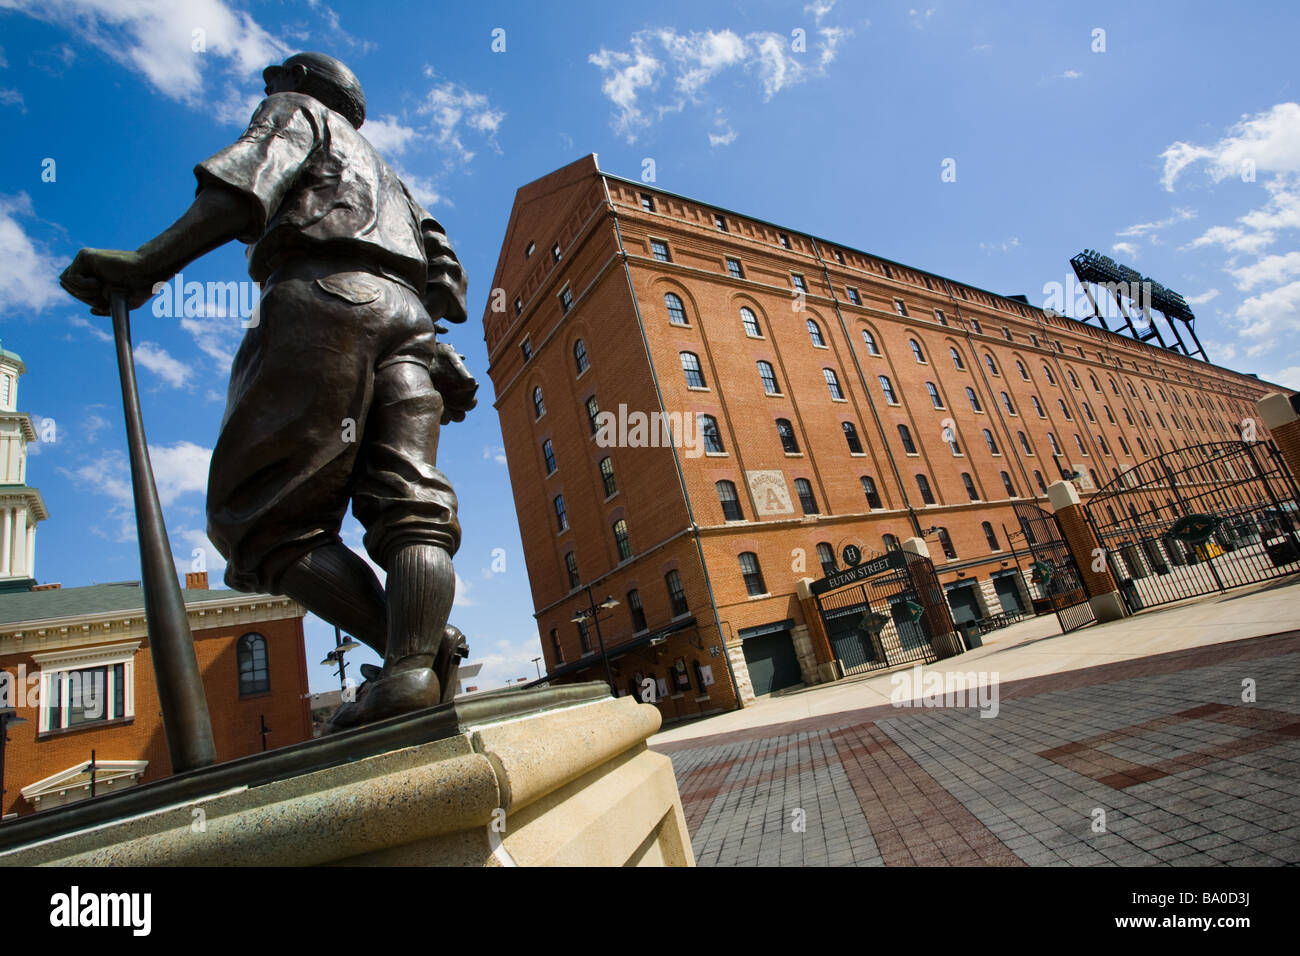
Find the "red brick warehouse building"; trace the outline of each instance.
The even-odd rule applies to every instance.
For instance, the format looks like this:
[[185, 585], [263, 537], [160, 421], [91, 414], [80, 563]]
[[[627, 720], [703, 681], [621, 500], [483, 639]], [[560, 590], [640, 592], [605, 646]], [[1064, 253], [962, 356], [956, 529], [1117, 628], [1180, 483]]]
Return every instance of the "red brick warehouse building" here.
[[[1231, 439], [1270, 386], [1256, 379], [975, 287], [600, 171], [592, 154], [519, 189], [511, 212], [483, 325], [547, 674], [552, 679], [604, 679], [603, 643], [620, 693], [653, 677], [666, 721], [731, 708], [756, 694], [818, 679], [806, 584], [835, 570], [850, 543], [868, 556], [897, 548], [902, 539], [926, 535], [956, 621], [1029, 607], [1032, 588], [1002, 529], [1016, 527], [1015, 502], [1046, 502], [1046, 486], [1071, 471], [1084, 496], [1135, 463], [1180, 446]], [[700, 420], [702, 435], [676, 426], [683, 447], [664, 447], [636, 430], [636, 413]], [[613, 442], [598, 432], [604, 410], [630, 426]], [[619, 604], [599, 611], [600, 630], [574, 616], [609, 597]]]

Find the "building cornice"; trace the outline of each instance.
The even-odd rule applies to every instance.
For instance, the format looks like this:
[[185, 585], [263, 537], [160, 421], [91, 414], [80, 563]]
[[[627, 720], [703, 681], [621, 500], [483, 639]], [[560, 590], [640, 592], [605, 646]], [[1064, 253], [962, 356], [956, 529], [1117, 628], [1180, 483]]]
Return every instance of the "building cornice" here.
[[[147, 622], [142, 608], [106, 611], [29, 621], [0, 624], [0, 655], [43, 653], [81, 646], [147, 638]], [[189, 624], [193, 631], [229, 626], [241, 626], [305, 616], [306, 609], [288, 597], [241, 594], [236, 597], [187, 604]]]

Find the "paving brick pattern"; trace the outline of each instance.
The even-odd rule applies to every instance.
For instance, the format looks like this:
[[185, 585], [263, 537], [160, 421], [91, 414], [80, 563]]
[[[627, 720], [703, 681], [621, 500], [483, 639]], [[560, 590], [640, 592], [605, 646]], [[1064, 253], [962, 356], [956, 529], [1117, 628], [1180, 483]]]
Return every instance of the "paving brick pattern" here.
[[[1287, 634], [1009, 684], [1002, 688], [996, 718], [966, 708], [879, 708], [729, 735], [681, 742], [667, 749], [673, 761], [699, 865], [1300, 865], [1300, 641]], [[1256, 701], [1242, 701], [1245, 679], [1255, 681]]]

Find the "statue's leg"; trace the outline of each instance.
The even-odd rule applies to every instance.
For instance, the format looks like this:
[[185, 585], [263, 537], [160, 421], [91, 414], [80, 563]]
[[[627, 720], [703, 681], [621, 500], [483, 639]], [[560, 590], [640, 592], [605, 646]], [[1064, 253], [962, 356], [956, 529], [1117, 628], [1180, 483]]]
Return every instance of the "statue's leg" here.
[[318, 547], [295, 561], [282, 575], [279, 590], [300, 603], [327, 622], [358, 639], [383, 656], [387, 646], [386, 607], [385, 592], [371, 568], [363, 559], [340, 542]]
[[[445, 652], [444, 645], [462, 640], [459, 632], [446, 626], [456, 590], [452, 559], [460, 538], [455, 496], [445, 477], [434, 465], [443, 403], [423, 361], [393, 361], [376, 370], [372, 405], [366, 423], [353, 500], [353, 511], [367, 530], [364, 543], [372, 557], [386, 570], [387, 633], [384, 672], [372, 681], [354, 709], [336, 716], [333, 729], [374, 721], [442, 703], [446, 686], [454, 686], [456, 655]], [[448, 671], [434, 671], [435, 661]]]

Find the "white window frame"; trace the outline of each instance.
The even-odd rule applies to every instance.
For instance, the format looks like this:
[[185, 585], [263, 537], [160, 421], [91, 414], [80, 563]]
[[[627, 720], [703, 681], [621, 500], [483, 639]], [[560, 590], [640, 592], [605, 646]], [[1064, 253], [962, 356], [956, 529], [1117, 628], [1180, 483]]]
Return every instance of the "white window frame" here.
[[[40, 698], [38, 734], [67, 729], [69, 712], [66, 706], [61, 707], [62, 726], [50, 728], [48, 701], [52, 698], [51, 687], [56, 678], [61, 691], [60, 700], [66, 703], [68, 699], [69, 676], [72, 672], [123, 664], [124, 693], [123, 698], [124, 713], [108, 719], [113, 721], [134, 718], [134, 656], [140, 645], [140, 641], [89, 648], [36, 654], [32, 657], [40, 669]], [[104, 690], [108, 701], [113, 699], [107, 686]], [[96, 721], [77, 726], [94, 726], [102, 721]]]

